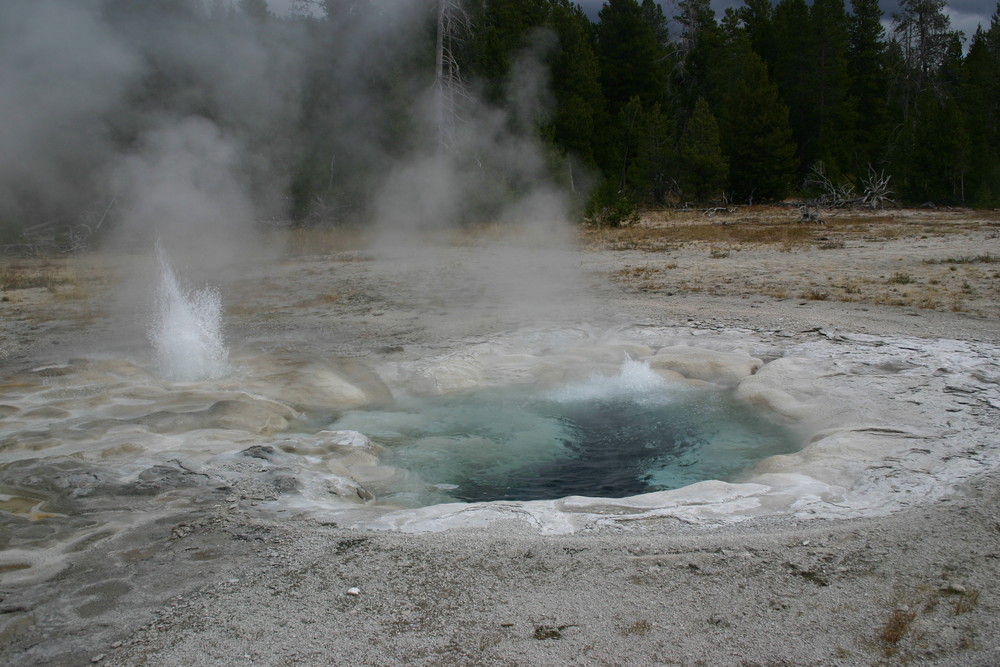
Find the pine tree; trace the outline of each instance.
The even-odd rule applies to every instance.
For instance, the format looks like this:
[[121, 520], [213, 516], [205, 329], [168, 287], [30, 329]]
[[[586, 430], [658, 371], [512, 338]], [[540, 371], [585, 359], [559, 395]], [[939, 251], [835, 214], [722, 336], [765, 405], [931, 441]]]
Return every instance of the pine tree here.
[[955, 100], [950, 98], [942, 102], [931, 88], [919, 93], [905, 124], [895, 168], [900, 174], [900, 186], [902, 197], [911, 202], [962, 203], [965, 197], [965, 176], [968, 171], [970, 144], [964, 115]]
[[814, 0], [810, 12], [811, 46], [808, 75], [812, 82], [812, 106], [815, 111], [815, 126], [809, 139], [811, 145], [802, 147], [800, 154], [808, 164], [818, 159], [823, 161], [829, 175], [836, 176], [850, 163], [854, 150], [854, 111], [849, 92], [851, 79], [848, 73], [848, 54], [849, 48], [848, 19], [842, 0]]
[[552, 126], [553, 140], [560, 150], [571, 154], [589, 164], [594, 162], [593, 142], [596, 125], [605, 105], [600, 83], [600, 72], [597, 58], [589, 32], [589, 20], [579, 7], [573, 5], [567, 0], [554, 0], [549, 23], [556, 32], [559, 44], [551, 65], [551, 85], [557, 104]]
[[[617, 124], [618, 131], [617, 136], [617, 150], [615, 156], [617, 161], [618, 173], [614, 175], [620, 191], [629, 190], [629, 172], [638, 151], [643, 122], [643, 108], [641, 98], [634, 95], [629, 101], [618, 113]], [[611, 179], [613, 172], [608, 174]]]
[[774, 49], [775, 59], [771, 64], [771, 73], [783, 100], [789, 105], [789, 121], [800, 156], [806, 155], [811, 156], [814, 148], [814, 132], [817, 127], [817, 119], [814, 106], [814, 82], [810, 79], [811, 42], [809, 9], [804, 0], [781, 0], [775, 7], [773, 17], [775, 45]]
[[616, 115], [634, 96], [638, 96], [645, 108], [665, 101], [666, 83], [666, 50], [658, 41], [656, 28], [647, 21], [642, 8], [636, 0], [608, 0], [599, 13], [599, 22], [596, 28], [597, 42], [597, 52], [600, 64], [603, 91], [611, 112]]
[[669, 41], [669, 29], [667, 20], [659, 3], [654, 0], [642, 0], [641, 8], [644, 21], [653, 29], [654, 35], [658, 44], [666, 46]]
[[679, 104], [683, 109], [692, 110], [698, 97], [706, 97], [712, 95], [713, 78], [718, 69], [724, 43], [722, 32], [715, 20], [715, 15], [708, 0], [680, 0], [678, 3], [679, 15], [674, 17], [680, 26], [680, 35], [677, 44], [677, 66], [674, 70], [676, 81], [673, 85], [678, 92]]
[[852, 165], [855, 175], [864, 174], [868, 166], [883, 163], [887, 154], [887, 94], [889, 87], [884, 29], [881, 24], [882, 13], [877, 0], [852, 0], [853, 15], [850, 20], [850, 48], [848, 54], [849, 69], [852, 75], [850, 92], [855, 104], [855, 148]]
[[628, 168], [628, 186], [640, 203], [659, 205], [664, 204], [672, 190], [673, 132], [671, 120], [658, 103], [648, 110], [642, 111], [633, 134], [634, 157]]
[[718, 111], [723, 147], [730, 163], [730, 187], [737, 197], [744, 200], [773, 200], [782, 198], [786, 194], [796, 168], [795, 149], [789, 124], [789, 108], [781, 99], [777, 86], [769, 80], [766, 67], [745, 39], [738, 39], [729, 46], [724, 73], [728, 85], [721, 91], [719, 104], [715, 105]]
[[776, 47], [773, 23], [773, 14], [774, 10], [770, 0], [745, 0], [744, 6], [736, 10], [736, 15], [743, 27], [753, 49], [765, 62], [770, 68], [776, 57]]
[[532, 30], [545, 24], [549, 11], [549, 2], [545, 0], [480, 0], [478, 10], [474, 12], [473, 21], [475, 25], [468, 49], [471, 74], [485, 83], [485, 91], [488, 101], [498, 104], [502, 103], [506, 81], [513, 58], [527, 46]]
[[939, 86], [940, 81], [938, 75], [942, 67], [949, 58], [954, 35], [950, 28], [950, 20], [944, 12], [945, 0], [900, 0], [900, 13], [893, 15], [893, 39], [899, 46], [903, 61], [900, 83], [904, 115], [906, 114], [916, 98], [925, 89], [930, 88], [940, 97], [946, 93]]
[[727, 184], [729, 173], [729, 163], [722, 150], [719, 128], [715, 117], [711, 112], [708, 102], [700, 97], [681, 137], [678, 154], [679, 166], [679, 179], [683, 197], [689, 200], [706, 201], [720, 194]]
[[980, 28], [974, 35], [964, 65], [964, 74], [960, 100], [967, 119], [970, 138], [970, 168], [968, 188], [968, 194], [975, 206], [986, 207], [996, 206], [1000, 201], [1000, 49], [994, 48], [990, 41], [990, 32], [1000, 29], [995, 24], [988, 33]]
[[268, 7], [267, 0], [239, 0], [239, 8], [241, 13], [250, 18], [257, 21], [263, 21], [271, 17]]

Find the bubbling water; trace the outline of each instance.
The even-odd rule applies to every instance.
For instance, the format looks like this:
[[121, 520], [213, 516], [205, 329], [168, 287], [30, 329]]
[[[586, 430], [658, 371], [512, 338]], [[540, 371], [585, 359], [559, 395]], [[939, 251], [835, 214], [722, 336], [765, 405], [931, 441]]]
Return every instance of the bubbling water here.
[[698, 387], [665, 381], [647, 363], [627, 359], [616, 376], [597, 376], [553, 390], [512, 387], [482, 389], [468, 394], [431, 398], [404, 397], [386, 409], [349, 412], [330, 428], [358, 430], [387, 447], [386, 462], [412, 473], [435, 490], [401, 487], [388, 493], [387, 502], [413, 506], [458, 500], [467, 501], [554, 499], [572, 495], [615, 498], [677, 488], [708, 479], [733, 480], [762, 458], [795, 451], [802, 445], [798, 435], [737, 401], [731, 393], [712, 386]]
[[178, 381], [196, 381], [220, 377], [226, 373], [228, 366], [228, 351], [224, 341], [222, 326], [222, 303], [218, 291], [210, 287], [194, 290], [185, 289], [179, 282], [162, 248], [158, 245], [159, 282], [156, 294], [156, 314], [149, 330], [149, 336], [160, 372], [167, 379]]

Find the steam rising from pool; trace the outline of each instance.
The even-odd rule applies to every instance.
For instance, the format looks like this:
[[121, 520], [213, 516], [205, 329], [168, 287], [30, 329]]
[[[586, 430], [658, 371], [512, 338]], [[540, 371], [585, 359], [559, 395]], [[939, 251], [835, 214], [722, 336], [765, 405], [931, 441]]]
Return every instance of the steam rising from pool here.
[[160, 372], [167, 379], [179, 381], [197, 381], [219, 377], [227, 371], [228, 355], [222, 331], [222, 303], [218, 291], [210, 287], [197, 290], [187, 290], [179, 283], [162, 247], [157, 245], [159, 280], [155, 299], [156, 313], [149, 330], [149, 336]]
[[457, 500], [468, 501], [553, 499], [573, 495], [616, 498], [676, 488], [708, 479], [733, 479], [762, 458], [797, 450], [802, 442], [789, 428], [773, 423], [720, 389], [665, 382], [648, 364], [627, 359], [616, 376], [599, 376], [554, 390], [511, 387], [486, 389], [459, 396], [402, 399], [386, 410], [349, 412], [330, 428], [361, 431], [389, 449], [384, 462], [415, 474], [424, 483], [402, 486], [383, 500], [401, 505], [416, 506]]

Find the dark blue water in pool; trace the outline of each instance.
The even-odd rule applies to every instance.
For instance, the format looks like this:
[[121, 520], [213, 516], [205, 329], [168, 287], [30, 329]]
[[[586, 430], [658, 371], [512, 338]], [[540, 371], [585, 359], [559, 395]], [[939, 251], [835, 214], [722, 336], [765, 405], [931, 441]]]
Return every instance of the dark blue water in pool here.
[[359, 430], [389, 448], [386, 463], [413, 472], [419, 482], [399, 488], [387, 501], [413, 506], [452, 500], [468, 501], [553, 499], [573, 495], [617, 498], [680, 487], [708, 479], [732, 479], [766, 456], [795, 451], [802, 444], [795, 433], [733, 399], [729, 393], [715, 388], [696, 388], [664, 383], [655, 373], [637, 362], [627, 362], [620, 376], [597, 378], [553, 391], [538, 392], [519, 388], [492, 389], [446, 398], [409, 398], [386, 410], [349, 413], [331, 428]]

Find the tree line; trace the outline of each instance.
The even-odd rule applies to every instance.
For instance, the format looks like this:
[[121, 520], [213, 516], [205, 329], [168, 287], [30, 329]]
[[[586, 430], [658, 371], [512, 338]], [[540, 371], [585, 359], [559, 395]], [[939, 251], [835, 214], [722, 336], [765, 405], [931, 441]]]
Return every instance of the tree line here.
[[[34, 178], [14, 178], [6, 164], [0, 191], [0, 231], [20, 228], [17, 220], [78, 210], [89, 200], [94, 221], [114, 214], [113, 194], [98, 196], [114, 156], [139, 151], [150, 129], [171, 117], [198, 116], [217, 125], [222, 136], [240, 138], [235, 169], [261, 215], [302, 222], [362, 220], [372, 212], [380, 178], [398, 162], [431, 145], [461, 153], [458, 163], [513, 196], [536, 176], [511, 175], [470, 144], [455, 145], [455, 128], [471, 119], [493, 118], [484, 109], [505, 109], [506, 132], [535, 137], [552, 178], [576, 196], [580, 211], [604, 211], [612, 222], [640, 206], [665, 206], [696, 202], [761, 202], [806, 195], [817, 187], [846, 193], [877, 177], [901, 203], [1000, 206], [1000, 10], [967, 41], [950, 27], [943, 0], [901, 0], [898, 14], [885, 18], [874, 0], [779, 0], [751, 0], [717, 18], [707, 0], [680, 0], [674, 17], [652, 0], [607, 0], [594, 21], [568, 0], [301, 0], [308, 10], [277, 17], [262, 0], [95, 0], [72, 7], [92, 7], [102, 45], [112, 38], [129, 57], [121, 69], [121, 84], [85, 105], [62, 104], [78, 115], [22, 114], [26, 120], [58, 118], [50, 127], [70, 128], [88, 113], [86, 137], [101, 139], [100, 150], [67, 152], [80, 141], [24, 142], [53, 153]], [[51, 73], [69, 66], [38, 68], [38, 49], [25, 39], [30, 58], [22, 58], [15, 100], [52, 90]], [[74, 67], [84, 60], [59, 46]], [[501, 134], [487, 123], [474, 132]], [[16, 0], [25, 12], [41, 5]], [[59, 197], [51, 185], [61, 172]]]
[[[707, 0], [680, 0], [678, 16], [668, 17], [654, 0], [607, 0], [594, 23], [569, 0], [468, 0], [460, 4], [468, 25], [453, 56], [465, 79], [499, 105], [514, 60], [546, 34], [554, 42], [542, 51], [553, 99], [552, 109], [534, 128], [551, 151], [557, 173], [571, 160], [599, 175], [594, 202], [607, 205], [627, 201], [649, 206], [727, 199], [731, 202], [776, 201], [819, 184], [859, 188], [872, 173], [890, 179], [897, 200], [913, 204], [928, 202], [989, 207], [1000, 205], [1000, 3], [989, 27], [977, 29], [964, 52], [962, 34], [951, 29], [942, 0], [902, 0], [886, 31], [878, 0], [812, 0], [751, 0], [717, 19]], [[326, 0], [326, 20], [349, 4], [356, 11], [367, 3]]]

